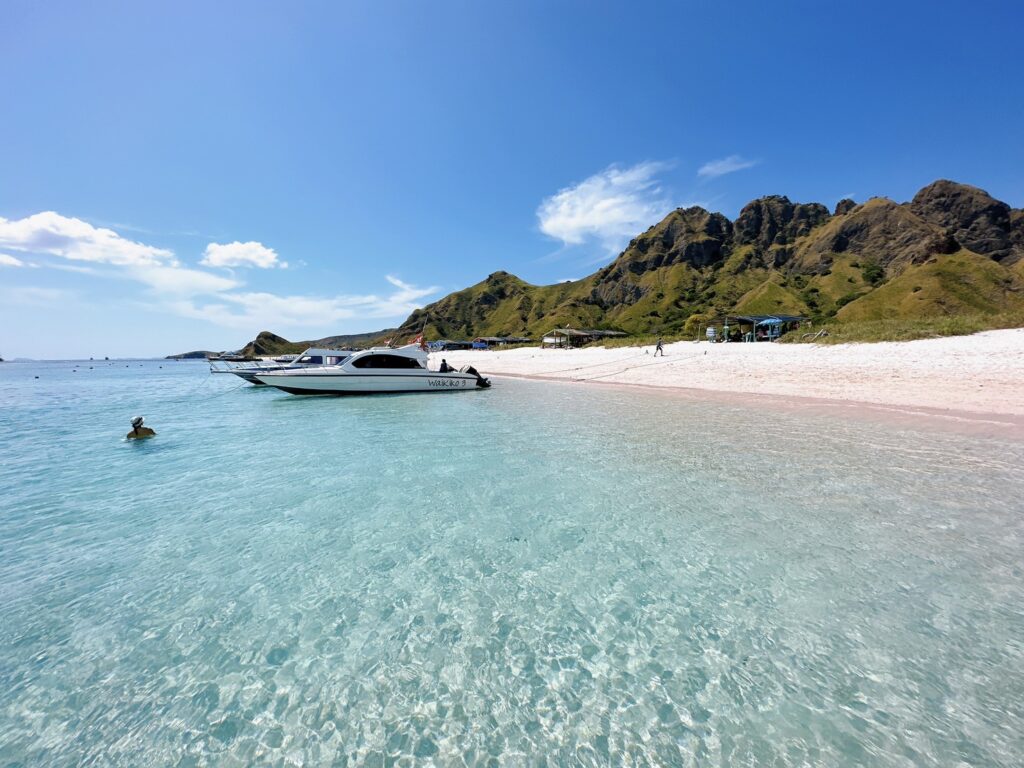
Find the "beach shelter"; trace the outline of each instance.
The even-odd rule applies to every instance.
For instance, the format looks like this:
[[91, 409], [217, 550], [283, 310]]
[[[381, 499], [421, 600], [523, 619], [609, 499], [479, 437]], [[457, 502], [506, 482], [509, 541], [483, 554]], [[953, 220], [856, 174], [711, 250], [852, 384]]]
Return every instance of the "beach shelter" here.
[[618, 331], [591, 329], [558, 328], [546, 333], [542, 340], [542, 347], [560, 347], [569, 348], [576, 347], [605, 338], [626, 337], [626, 333]]
[[743, 340], [748, 341], [757, 341], [762, 340], [773, 341], [787, 331], [803, 322], [806, 318], [800, 316], [784, 315], [732, 315], [725, 317], [724, 322], [726, 326], [732, 325], [740, 327]]

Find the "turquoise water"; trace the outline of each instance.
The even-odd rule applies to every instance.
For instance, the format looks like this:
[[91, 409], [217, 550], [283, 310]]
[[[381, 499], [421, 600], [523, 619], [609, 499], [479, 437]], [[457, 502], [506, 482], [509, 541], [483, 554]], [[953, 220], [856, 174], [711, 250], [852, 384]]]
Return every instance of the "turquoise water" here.
[[[502, 380], [487, 392], [338, 399], [298, 398], [209, 375], [198, 362], [0, 364], [0, 765], [62, 765], [1006, 765], [1024, 764], [1024, 444], [692, 401], [641, 391]], [[126, 443], [129, 417], [141, 413], [160, 435], [149, 442]]]

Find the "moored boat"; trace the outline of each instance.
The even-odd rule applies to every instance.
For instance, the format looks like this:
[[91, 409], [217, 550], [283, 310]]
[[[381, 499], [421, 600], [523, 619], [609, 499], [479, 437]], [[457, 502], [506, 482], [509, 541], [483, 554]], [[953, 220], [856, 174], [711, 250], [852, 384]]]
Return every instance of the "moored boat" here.
[[421, 345], [414, 343], [399, 348], [377, 347], [354, 353], [336, 365], [272, 371], [254, 374], [257, 381], [296, 395], [352, 395], [389, 393], [465, 391], [490, 387], [490, 382], [470, 366], [461, 370], [433, 371], [428, 368], [428, 353]]
[[270, 361], [259, 361], [235, 364], [225, 368], [215, 368], [211, 362], [211, 371], [219, 373], [230, 373], [261, 387], [263, 383], [256, 378], [260, 374], [285, 370], [290, 370], [337, 365], [352, 353], [351, 351], [316, 348], [309, 348], [300, 355], [283, 356]]

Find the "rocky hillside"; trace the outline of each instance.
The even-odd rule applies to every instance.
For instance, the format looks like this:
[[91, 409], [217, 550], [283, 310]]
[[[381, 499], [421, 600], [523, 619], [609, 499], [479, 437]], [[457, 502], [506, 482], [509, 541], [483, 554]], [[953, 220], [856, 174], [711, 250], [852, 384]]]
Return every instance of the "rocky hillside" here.
[[387, 335], [394, 333], [396, 329], [386, 329], [368, 333], [331, 336], [316, 340], [291, 342], [284, 338], [267, 331], [260, 332], [254, 340], [250, 342], [241, 350], [241, 354], [251, 357], [271, 356], [289, 354], [298, 354], [311, 347], [317, 347], [329, 349], [339, 349], [356, 348], [366, 346]]
[[632, 241], [614, 262], [580, 281], [537, 287], [503, 271], [412, 313], [399, 331], [410, 335], [424, 330], [430, 338], [469, 338], [480, 335], [540, 335], [557, 326], [612, 328], [636, 333], [681, 331], [704, 319], [728, 312], [802, 314], [818, 319], [858, 320], [1024, 311], [1024, 210], [1013, 209], [978, 188], [943, 180], [923, 188], [907, 204], [876, 197], [862, 204], [843, 199], [832, 212], [819, 203], [794, 203], [782, 196], [763, 197], [746, 205], [735, 221], [697, 207], [676, 210]]

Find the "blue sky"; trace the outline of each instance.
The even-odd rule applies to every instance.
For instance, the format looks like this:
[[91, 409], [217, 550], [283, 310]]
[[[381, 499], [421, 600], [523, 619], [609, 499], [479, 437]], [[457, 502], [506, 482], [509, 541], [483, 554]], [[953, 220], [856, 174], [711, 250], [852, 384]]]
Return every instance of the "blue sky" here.
[[265, 328], [295, 339], [378, 329], [402, 321], [410, 309], [504, 269], [538, 284], [585, 276], [677, 205], [701, 204], [733, 217], [748, 200], [768, 193], [832, 205], [843, 196], [905, 199], [937, 177], [978, 185], [1014, 206], [1024, 206], [1024, 61], [1020, 43], [1024, 6], [1017, 2], [672, 2], [622, 2], [72, 3], [7, 1], [0, 6], [0, 68], [4, 109], [0, 118], [0, 356], [158, 355], [198, 348], [236, 348]]

